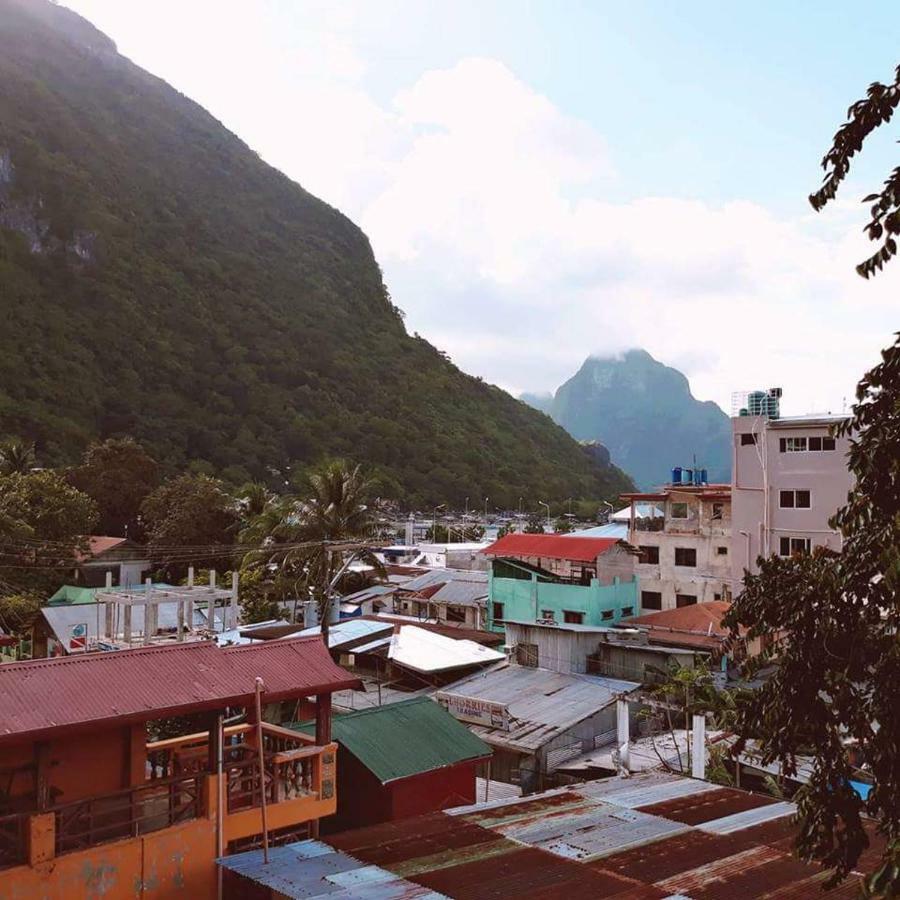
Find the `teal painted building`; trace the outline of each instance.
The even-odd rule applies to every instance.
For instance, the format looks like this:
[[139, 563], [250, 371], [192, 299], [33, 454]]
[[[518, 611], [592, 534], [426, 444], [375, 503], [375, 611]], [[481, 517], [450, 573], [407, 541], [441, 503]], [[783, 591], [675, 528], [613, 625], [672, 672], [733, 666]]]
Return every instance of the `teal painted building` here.
[[608, 627], [623, 618], [640, 613], [637, 576], [627, 574], [611, 576], [608, 583], [603, 583], [595, 576], [583, 580], [587, 583], [576, 583], [520, 561], [506, 558], [493, 560], [489, 577], [488, 630], [503, 631], [502, 620], [536, 621], [552, 619], [556, 622]]

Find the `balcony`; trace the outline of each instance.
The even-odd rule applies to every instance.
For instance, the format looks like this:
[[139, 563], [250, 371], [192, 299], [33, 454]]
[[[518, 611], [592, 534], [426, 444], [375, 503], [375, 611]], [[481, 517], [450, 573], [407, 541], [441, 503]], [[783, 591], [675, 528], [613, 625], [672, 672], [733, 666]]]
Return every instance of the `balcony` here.
[[[268, 811], [268, 828], [275, 830], [319, 819], [336, 811], [335, 775], [336, 767], [336, 745], [317, 746], [313, 737], [263, 722], [262, 731], [264, 769], [261, 779], [257, 725], [245, 724], [226, 728], [223, 733], [224, 835], [226, 842], [256, 835], [262, 832], [261, 801], [263, 791]], [[151, 743], [147, 747], [152, 779], [208, 771], [208, 732]]]
[[213, 835], [221, 806], [222, 846], [262, 834], [262, 797], [264, 791], [269, 831], [302, 826], [336, 812], [336, 744], [319, 746], [307, 735], [267, 724], [262, 724], [263, 764], [261, 771], [257, 725], [246, 724], [223, 729], [222, 780], [209, 771], [209, 733], [205, 732], [147, 744], [148, 780], [140, 785], [55, 806], [0, 816], [0, 870], [22, 865], [34, 865], [113, 841], [141, 838], [152, 833], [193, 822]]

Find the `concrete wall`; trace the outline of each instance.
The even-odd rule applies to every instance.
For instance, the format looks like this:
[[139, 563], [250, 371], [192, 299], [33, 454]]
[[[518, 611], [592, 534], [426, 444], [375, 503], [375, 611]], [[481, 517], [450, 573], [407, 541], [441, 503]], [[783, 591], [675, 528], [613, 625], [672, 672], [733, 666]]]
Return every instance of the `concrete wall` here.
[[[726, 599], [731, 587], [731, 532], [732, 528], [731, 503], [721, 500], [723, 510], [721, 518], [713, 519], [713, 501], [700, 500], [695, 494], [674, 492], [666, 505], [665, 531], [643, 531], [636, 527], [629, 532], [629, 542], [636, 546], [659, 547], [659, 564], [636, 563], [640, 591], [652, 591], [662, 594], [662, 609], [677, 608], [676, 594], [695, 596], [698, 603]], [[675, 548], [695, 549], [697, 566], [693, 567], [677, 566], [675, 562]], [[688, 519], [673, 519], [670, 514], [672, 502], [685, 502], [688, 506]], [[726, 548], [724, 556], [718, 553], [719, 548]], [[642, 612], [650, 612], [655, 610], [642, 607]]]
[[[489, 629], [503, 631], [503, 626], [493, 621], [493, 603], [503, 603], [503, 618], [532, 621], [541, 618], [543, 611], [552, 611], [557, 622], [564, 622], [564, 611], [580, 612], [584, 614], [582, 625], [611, 625], [624, 616], [638, 614], [637, 579], [633, 576], [627, 581], [614, 580], [612, 584], [602, 585], [594, 578], [588, 586], [539, 581], [536, 574], [528, 579], [494, 577], [492, 573], [489, 579], [489, 595], [488, 610]], [[605, 611], [610, 615], [604, 618]]]
[[[823, 546], [839, 551], [841, 544], [841, 536], [828, 526], [828, 520], [844, 504], [854, 480], [847, 467], [848, 438], [837, 438], [835, 451], [780, 452], [780, 438], [825, 437], [829, 434], [829, 420], [793, 418], [770, 420], [763, 417], [738, 417], [733, 419], [733, 465], [732, 504], [733, 536], [731, 578], [734, 593], [739, 592], [745, 568], [755, 573], [757, 556], [778, 555], [781, 537], [809, 538], [812, 547]], [[778, 493], [782, 490], [810, 490], [812, 506], [808, 509], [780, 509]], [[741, 434], [757, 435], [755, 444], [742, 445]]]

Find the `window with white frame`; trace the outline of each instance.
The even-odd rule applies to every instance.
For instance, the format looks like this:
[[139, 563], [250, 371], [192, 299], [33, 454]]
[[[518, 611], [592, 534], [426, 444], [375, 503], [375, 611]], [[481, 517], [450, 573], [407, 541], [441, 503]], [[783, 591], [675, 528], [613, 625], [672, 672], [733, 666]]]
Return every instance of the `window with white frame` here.
[[779, 449], [781, 453], [792, 452], [823, 452], [836, 450], [836, 441], [834, 437], [828, 436], [814, 436], [810, 437], [794, 437], [780, 438], [779, 443]]
[[811, 508], [811, 495], [809, 490], [779, 490], [779, 506], [783, 509], [807, 509]]

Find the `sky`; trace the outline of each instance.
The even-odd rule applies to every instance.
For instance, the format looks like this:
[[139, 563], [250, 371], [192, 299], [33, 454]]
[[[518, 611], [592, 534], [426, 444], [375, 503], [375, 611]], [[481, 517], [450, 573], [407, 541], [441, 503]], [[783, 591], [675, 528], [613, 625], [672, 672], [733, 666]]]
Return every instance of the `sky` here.
[[267, 161], [360, 224], [369, 237], [394, 303], [405, 312], [407, 327], [447, 352], [460, 367], [513, 393], [555, 391], [590, 354], [609, 355], [639, 346], [688, 375], [695, 396], [716, 401], [729, 413], [733, 391], [782, 386], [786, 413], [839, 411], [899, 325], [900, 261], [868, 283], [852, 267], [874, 250], [861, 233], [866, 211], [860, 198], [878, 188], [897, 160], [897, 127], [874, 134], [834, 205], [815, 215], [806, 198], [822, 180], [820, 161], [851, 103], [875, 80], [889, 81], [900, 58], [900, 11], [891, 0], [872, 0], [862, 11], [843, 0], [732, 2], [538, 2], [498, 0], [321, 2], [317, 0], [65, 0], [115, 41], [120, 52], [204, 106]]

